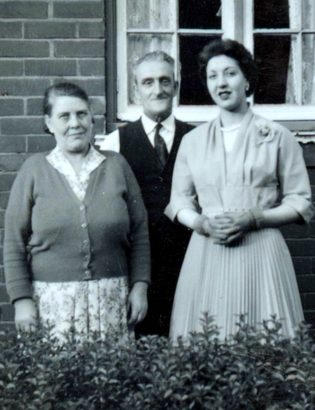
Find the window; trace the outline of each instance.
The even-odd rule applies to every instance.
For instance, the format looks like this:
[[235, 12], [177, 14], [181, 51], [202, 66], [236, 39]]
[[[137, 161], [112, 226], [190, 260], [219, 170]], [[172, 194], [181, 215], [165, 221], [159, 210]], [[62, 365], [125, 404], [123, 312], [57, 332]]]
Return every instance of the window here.
[[117, 0], [117, 64], [118, 82], [117, 117], [121, 120], [133, 120], [139, 117], [141, 110], [134, 83], [132, 69], [133, 62], [147, 52], [162, 49], [175, 58], [177, 78], [180, 82], [180, 91], [174, 103], [174, 110], [177, 117], [187, 121], [207, 121], [217, 114], [217, 108], [210, 103], [210, 98], [199, 77], [196, 57], [202, 47], [212, 39], [222, 36], [240, 41], [254, 54], [260, 70], [259, 83], [255, 94], [250, 101], [256, 112], [277, 120], [310, 119], [314, 117], [315, 93], [315, 5], [314, 0], [155, 0]]

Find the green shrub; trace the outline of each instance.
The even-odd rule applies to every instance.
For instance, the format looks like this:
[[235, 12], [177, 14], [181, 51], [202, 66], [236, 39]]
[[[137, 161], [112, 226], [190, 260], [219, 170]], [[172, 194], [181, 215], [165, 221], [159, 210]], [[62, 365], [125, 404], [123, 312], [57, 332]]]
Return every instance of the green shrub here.
[[141, 338], [134, 345], [122, 348], [112, 343], [102, 343], [97, 340], [81, 345], [70, 342], [62, 347], [48, 339], [46, 328], [34, 335], [23, 335], [19, 337], [13, 332], [1, 332], [0, 337], [0, 409], [5, 410], [39, 409], [44, 410], [80, 409], [97, 410], [122, 410], [209, 409], [236, 410], [240, 409], [253, 410], [313, 409], [313, 401], [315, 390], [315, 348], [307, 325], [301, 325], [294, 340], [284, 339], [278, 334], [282, 324], [274, 318], [264, 322], [264, 331], [256, 332], [245, 324], [244, 317], [240, 317], [238, 334], [227, 343], [219, 342], [217, 329], [211, 318], [205, 314], [203, 332], [191, 335], [189, 345], [180, 339], [175, 347], [167, 339], [154, 336]]

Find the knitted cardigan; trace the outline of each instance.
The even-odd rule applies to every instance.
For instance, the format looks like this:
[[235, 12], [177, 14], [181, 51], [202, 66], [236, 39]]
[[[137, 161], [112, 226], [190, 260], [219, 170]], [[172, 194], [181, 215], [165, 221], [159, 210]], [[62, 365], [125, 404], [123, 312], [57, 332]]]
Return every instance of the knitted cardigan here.
[[110, 151], [105, 151], [106, 159], [91, 173], [85, 197], [82, 203], [75, 195], [65, 177], [49, 164], [46, 158], [47, 153], [35, 154], [24, 163], [13, 185], [5, 218], [4, 261], [7, 290], [12, 302], [19, 298], [32, 297], [32, 281], [60, 282], [129, 276], [131, 286], [137, 281], [150, 282], [150, 255], [146, 213], [139, 187], [129, 166], [121, 155]]

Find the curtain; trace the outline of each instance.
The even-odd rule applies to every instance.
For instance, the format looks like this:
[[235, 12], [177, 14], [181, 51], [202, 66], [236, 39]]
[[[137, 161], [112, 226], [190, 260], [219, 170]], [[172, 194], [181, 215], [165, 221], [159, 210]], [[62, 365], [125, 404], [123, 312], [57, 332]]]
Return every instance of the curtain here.
[[[293, 35], [291, 39], [291, 46], [289, 63], [287, 80], [286, 103], [295, 104], [315, 104], [315, 34], [302, 34], [302, 50], [299, 50], [299, 44], [297, 35]], [[302, 29], [315, 30], [315, 4], [314, 0], [289, 0], [289, 5], [290, 27], [294, 29], [298, 28]], [[302, 18], [302, 27], [300, 27], [300, 18]], [[302, 56], [302, 65], [300, 70], [300, 64]]]

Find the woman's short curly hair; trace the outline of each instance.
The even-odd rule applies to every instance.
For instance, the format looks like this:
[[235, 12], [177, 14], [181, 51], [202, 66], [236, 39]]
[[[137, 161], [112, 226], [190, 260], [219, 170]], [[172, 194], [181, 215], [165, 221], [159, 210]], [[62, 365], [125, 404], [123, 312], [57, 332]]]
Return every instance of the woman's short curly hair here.
[[[81, 87], [76, 84], [68, 82], [61, 82], [53, 85], [47, 88], [45, 92], [43, 104], [43, 111], [44, 115], [51, 116], [55, 97], [64, 97], [62, 96], [71, 97], [75, 97], [80, 99], [86, 102], [90, 108], [90, 102], [89, 98], [87, 94]], [[44, 131], [50, 134], [49, 128], [45, 124]]]
[[199, 68], [201, 76], [205, 81], [206, 77], [206, 71], [207, 65], [210, 59], [217, 56], [221, 55], [225, 55], [236, 60], [238, 64], [249, 84], [249, 88], [246, 92], [246, 96], [250, 96], [254, 91], [257, 83], [258, 77], [257, 67], [255, 62], [250, 52], [241, 44], [236, 41], [228, 39], [217, 39], [207, 44], [199, 54], [198, 58], [199, 62]]

